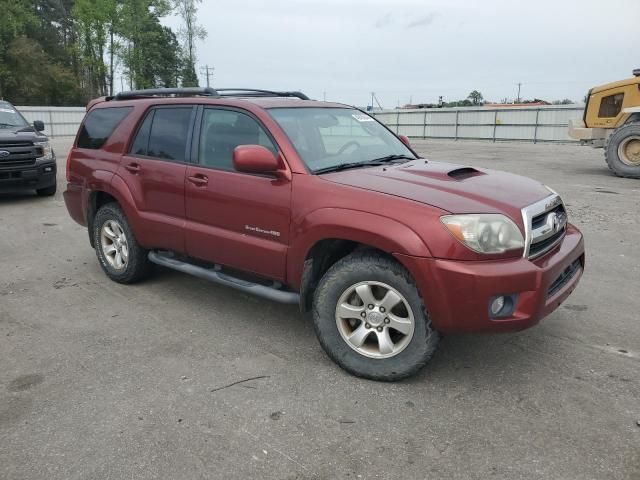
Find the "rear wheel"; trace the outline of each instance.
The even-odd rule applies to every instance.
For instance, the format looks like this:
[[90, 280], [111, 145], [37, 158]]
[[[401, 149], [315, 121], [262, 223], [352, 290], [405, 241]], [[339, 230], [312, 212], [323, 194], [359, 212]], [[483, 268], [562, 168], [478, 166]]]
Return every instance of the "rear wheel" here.
[[148, 252], [139, 245], [135, 238], [123, 211], [116, 203], [111, 203], [101, 206], [96, 214], [93, 224], [93, 238], [97, 256], [104, 271], [110, 279], [120, 283], [133, 283], [147, 276], [151, 269], [151, 264], [148, 259]]
[[605, 158], [610, 169], [617, 175], [621, 177], [636, 178], [640, 178], [640, 123], [628, 123], [615, 130], [613, 134], [609, 137], [605, 146]]
[[323, 349], [337, 364], [354, 375], [375, 380], [392, 381], [407, 377], [417, 372], [427, 363], [435, 351], [439, 341], [439, 334], [433, 330], [429, 316], [417, 289], [407, 271], [391, 258], [371, 252], [361, 252], [349, 255], [333, 265], [321, 280], [315, 293], [313, 313], [315, 330]]

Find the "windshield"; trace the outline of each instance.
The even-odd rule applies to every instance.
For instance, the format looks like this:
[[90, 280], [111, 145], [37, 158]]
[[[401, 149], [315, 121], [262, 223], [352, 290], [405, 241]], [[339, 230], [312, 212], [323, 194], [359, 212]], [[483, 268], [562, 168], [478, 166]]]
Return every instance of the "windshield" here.
[[2, 103], [0, 101], [0, 129], [4, 128], [23, 127], [28, 126], [28, 123], [24, 119], [10, 104]]
[[301, 158], [312, 172], [327, 171], [346, 165], [356, 166], [391, 156], [405, 156], [411, 159], [417, 158], [396, 136], [371, 117], [357, 110], [348, 108], [275, 108], [268, 111], [286, 133]]

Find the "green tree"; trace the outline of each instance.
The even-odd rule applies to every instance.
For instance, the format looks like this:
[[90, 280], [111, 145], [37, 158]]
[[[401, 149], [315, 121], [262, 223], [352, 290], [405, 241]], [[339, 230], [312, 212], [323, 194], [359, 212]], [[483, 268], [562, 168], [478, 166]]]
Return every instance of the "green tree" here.
[[482, 94], [477, 90], [473, 90], [468, 96], [467, 99], [469, 99], [473, 105], [481, 105], [484, 99]]
[[9, 51], [12, 43], [19, 37], [25, 34], [28, 26], [35, 25], [37, 19], [29, 7], [29, 2], [26, 0], [0, 0], [0, 8], [2, 12], [0, 16], [0, 98], [8, 98], [10, 94], [9, 85], [13, 79], [14, 75], [11, 68]]
[[185, 57], [183, 71], [183, 86], [198, 86], [198, 79], [196, 71], [195, 41], [200, 40], [204, 40], [207, 35], [206, 29], [196, 22], [197, 6], [203, 0], [174, 0], [174, 6], [184, 23], [178, 32], [184, 43]]

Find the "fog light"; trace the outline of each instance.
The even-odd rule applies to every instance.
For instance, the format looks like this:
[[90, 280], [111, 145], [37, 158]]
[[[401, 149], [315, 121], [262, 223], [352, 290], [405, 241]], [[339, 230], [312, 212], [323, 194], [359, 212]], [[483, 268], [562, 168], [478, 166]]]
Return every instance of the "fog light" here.
[[44, 172], [49, 173], [53, 171], [53, 168], [51, 167], [45, 167], [44, 170]]
[[495, 316], [499, 315], [505, 304], [505, 297], [503, 296], [497, 296], [492, 302], [490, 307], [492, 315]]

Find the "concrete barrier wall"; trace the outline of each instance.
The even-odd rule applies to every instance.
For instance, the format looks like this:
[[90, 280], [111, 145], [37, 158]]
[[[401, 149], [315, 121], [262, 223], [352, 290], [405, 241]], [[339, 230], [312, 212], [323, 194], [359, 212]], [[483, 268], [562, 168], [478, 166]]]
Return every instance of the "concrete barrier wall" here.
[[401, 109], [372, 112], [377, 118], [398, 134], [405, 135], [411, 138], [422, 138], [467, 139], [501, 141], [562, 142], [575, 142], [567, 134], [568, 120], [582, 117], [584, 107], [564, 106], [517, 107], [473, 107], [405, 110]]

